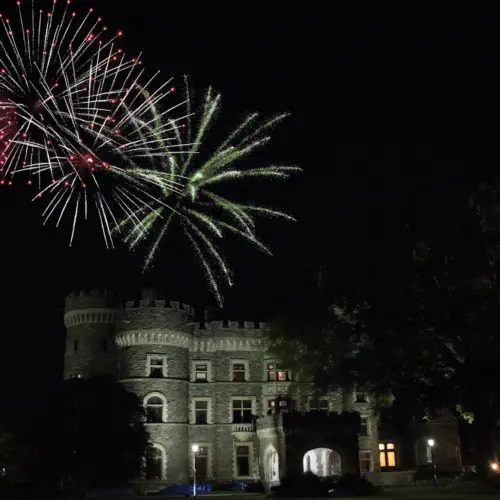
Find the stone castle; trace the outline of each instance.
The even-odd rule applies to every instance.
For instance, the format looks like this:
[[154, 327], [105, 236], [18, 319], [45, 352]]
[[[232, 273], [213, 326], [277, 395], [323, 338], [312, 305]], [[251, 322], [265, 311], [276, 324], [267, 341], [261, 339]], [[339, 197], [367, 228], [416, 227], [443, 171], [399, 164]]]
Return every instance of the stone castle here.
[[[347, 391], [318, 396], [312, 384], [300, 379], [300, 374], [291, 372], [277, 359], [268, 355], [265, 348], [268, 327], [265, 323], [212, 321], [208, 316], [201, 324], [195, 321], [193, 309], [184, 304], [157, 299], [151, 291], [144, 292], [140, 301], [121, 303], [119, 297], [109, 292], [73, 292], [66, 298], [64, 320], [67, 331], [64, 371], [65, 378], [98, 375], [112, 375], [143, 401], [147, 412], [147, 426], [152, 446], [146, 460], [145, 483], [153, 487], [163, 483], [186, 482], [195, 475], [200, 480], [227, 482], [236, 479], [248, 482], [261, 480], [267, 484], [277, 483], [287, 473], [311, 471], [321, 476], [334, 476], [349, 472], [373, 475], [385, 471], [401, 470], [400, 457], [407, 455], [408, 446], [383, 429], [374, 414], [369, 395]], [[446, 438], [436, 451], [451, 468], [455, 466], [449, 452], [456, 439], [446, 420], [438, 422]], [[427, 463], [429, 451], [413, 443], [415, 461]], [[381, 441], [380, 432], [388, 436], [389, 440]], [[423, 435], [430, 435], [424, 428]]]

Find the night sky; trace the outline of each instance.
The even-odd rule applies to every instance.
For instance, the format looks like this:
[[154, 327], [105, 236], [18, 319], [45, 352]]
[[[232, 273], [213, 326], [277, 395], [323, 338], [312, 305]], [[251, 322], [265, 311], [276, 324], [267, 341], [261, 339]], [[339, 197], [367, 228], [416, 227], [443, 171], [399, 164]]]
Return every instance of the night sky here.
[[[409, 193], [425, 179], [443, 183], [492, 175], [498, 168], [498, 35], [489, 12], [384, 11], [359, 4], [357, 9], [345, 10], [337, 3], [246, 3], [220, 4], [150, 0], [127, 2], [108, 0], [94, 3], [110, 27], [125, 31], [125, 48], [132, 53], [144, 50], [144, 65], [176, 79], [187, 73], [198, 90], [211, 85], [223, 93], [222, 125], [234, 123], [244, 112], [257, 110], [266, 115], [289, 110], [293, 116], [275, 131], [273, 144], [256, 155], [255, 163], [273, 161], [300, 164], [305, 172], [294, 180], [269, 184], [249, 194], [287, 209], [299, 219], [297, 224], [262, 221], [261, 233], [274, 251], [273, 259], [241, 243], [233, 242], [226, 252], [236, 275], [236, 286], [226, 293], [228, 317], [254, 319], [269, 316], [291, 293], [307, 286], [315, 250], [327, 241], [341, 268], [353, 245], [361, 246], [376, 240], [379, 229], [376, 214], [393, 214], [409, 208]], [[43, 396], [61, 373], [64, 331], [62, 324], [63, 297], [73, 288], [114, 285], [131, 292], [143, 285], [159, 287], [167, 297], [199, 305], [211, 301], [193, 255], [186, 256], [179, 238], [173, 234], [150, 274], [141, 275], [140, 252], [133, 254], [122, 248], [105, 252], [93, 220], [83, 227], [73, 248], [68, 248], [68, 232], [41, 224], [41, 206], [30, 202], [31, 191], [24, 185], [0, 188], [1, 225], [0, 254], [3, 272], [0, 285], [2, 354], [0, 364], [5, 398], [24, 399], [28, 388]], [[84, 11], [91, 2], [75, 2]]]

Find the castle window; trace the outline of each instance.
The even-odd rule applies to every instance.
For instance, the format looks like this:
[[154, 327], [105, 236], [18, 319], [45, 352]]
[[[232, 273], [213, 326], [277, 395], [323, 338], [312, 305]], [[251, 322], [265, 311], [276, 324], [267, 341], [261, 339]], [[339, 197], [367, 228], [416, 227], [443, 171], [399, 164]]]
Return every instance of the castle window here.
[[248, 361], [244, 360], [232, 360], [231, 363], [231, 380], [234, 382], [244, 382], [248, 380], [248, 376], [249, 368]]
[[232, 423], [251, 423], [253, 420], [252, 404], [252, 400], [248, 399], [234, 399], [232, 402]]
[[107, 340], [103, 340], [101, 344], [102, 350], [106, 352], [108, 348], [108, 342]]
[[366, 437], [370, 436], [370, 432], [369, 419], [368, 417], [364, 417], [362, 416], [361, 418], [359, 435], [362, 437]]
[[355, 402], [358, 403], [367, 403], [368, 401], [367, 395], [364, 393], [360, 393], [356, 392]]
[[208, 380], [208, 365], [206, 364], [196, 364], [195, 367], [195, 381], [198, 382], [207, 382]]
[[212, 362], [208, 360], [192, 360], [191, 363], [191, 372], [190, 381], [195, 382], [204, 383], [212, 381]]
[[147, 365], [146, 376], [153, 378], [163, 378], [167, 376], [167, 360], [166, 356], [160, 355], [156, 355], [149, 354], [147, 357]]
[[359, 456], [360, 466], [360, 470], [361, 474], [370, 472], [371, 470], [371, 452], [369, 451], [360, 451]]
[[308, 404], [310, 413], [311, 412], [317, 412], [321, 413], [326, 414], [329, 412], [329, 403], [328, 399], [324, 398], [310, 398]]
[[209, 449], [207, 445], [199, 445], [198, 451], [194, 454], [194, 463], [196, 475], [196, 480], [200, 481], [204, 480], [209, 477]]
[[78, 340], [75, 339], [73, 343], [73, 351], [76, 352], [77, 352], [78, 348]]
[[250, 445], [237, 445], [235, 451], [236, 477], [250, 477], [251, 462], [251, 458]]
[[292, 380], [291, 374], [289, 370], [285, 369], [283, 365], [279, 363], [268, 363], [267, 366], [267, 381], [288, 381]]
[[211, 398], [207, 397], [196, 397], [191, 399], [191, 410], [190, 423], [193, 424], [203, 425], [212, 423], [211, 408]]
[[151, 480], [160, 480], [164, 479], [165, 473], [165, 452], [164, 448], [157, 444], [153, 444], [148, 450], [146, 456], [146, 479]]
[[296, 401], [292, 399], [270, 399], [267, 401], [268, 409], [268, 413], [274, 413], [277, 407], [282, 412], [291, 410], [295, 410], [296, 406]]
[[379, 449], [379, 459], [381, 468], [392, 467], [396, 467], [396, 460], [395, 447], [394, 443], [379, 443], [378, 447]]
[[146, 413], [147, 423], [161, 423], [166, 421], [166, 399], [162, 394], [158, 393], [153, 393], [147, 395], [144, 399], [144, 405], [146, 409]]

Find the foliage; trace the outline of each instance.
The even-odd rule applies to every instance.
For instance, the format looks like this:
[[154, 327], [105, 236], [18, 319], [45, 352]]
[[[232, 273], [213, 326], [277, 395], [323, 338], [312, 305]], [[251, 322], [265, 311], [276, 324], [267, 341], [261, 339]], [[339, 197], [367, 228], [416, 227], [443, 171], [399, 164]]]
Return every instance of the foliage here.
[[376, 494], [378, 490], [365, 476], [360, 477], [356, 474], [346, 474], [342, 476], [337, 484], [335, 489], [344, 492], [350, 493], [356, 496], [368, 496]]
[[328, 489], [325, 483], [321, 482], [320, 478], [312, 472], [305, 472], [304, 474], [298, 475], [286, 475], [281, 481], [280, 485], [276, 488], [274, 496], [287, 498], [294, 497], [301, 497], [305, 498], [316, 497], [323, 497], [328, 495]]
[[51, 431], [46, 433], [47, 439], [42, 442], [43, 456], [46, 465], [45, 470], [58, 471], [65, 479], [75, 483], [96, 486], [107, 485], [136, 478], [141, 474], [144, 464], [144, 458], [148, 445], [148, 435], [145, 429], [145, 418], [144, 409], [139, 398], [121, 385], [107, 378], [98, 377], [90, 379], [72, 379], [65, 381], [56, 396], [46, 417], [45, 424]]
[[[373, 263], [378, 266], [375, 272], [339, 294], [337, 285], [334, 281], [336, 264], [325, 259], [322, 269], [322, 288], [317, 292], [318, 304], [325, 309], [306, 326], [292, 314], [277, 323], [273, 344], [294, 364], [306, 362], [312, 378], [325, 389], [357, 387], [371, 392], [384, 401], [390, 393], [398, 400], [405, 395], [410, 414], [418, 410], [422, 417], [443, 406], [474, 420], [478, 471], [485, 473], [491, 453], [491, 432], [500, 416], [500, 394], [498, 390], [500, 339], [496, 331], [500, 318], [498, 273], [500, 262], [500, 202], [496, 186], [481, 186], [477, 189], [458, 188], [424, 193], [411, 218], [404, 225], [394, 226], [394, 232], [379, 244], [386, 254]], [[380, 256], [380, 249], [374, 249], [375, 255]], [[327, 303], [334, 305], [325, 312]], [[357, 268], [356, 277], [363, 275]], [[356, 262], [358, 268], [365, 264]]]

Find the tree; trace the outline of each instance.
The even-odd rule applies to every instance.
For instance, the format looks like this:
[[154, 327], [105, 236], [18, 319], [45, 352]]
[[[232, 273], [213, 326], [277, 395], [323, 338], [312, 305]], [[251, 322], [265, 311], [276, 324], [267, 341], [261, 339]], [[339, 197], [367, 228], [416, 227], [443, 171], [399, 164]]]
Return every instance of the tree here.
[[[311, 375], [317, 383], [332, 388], [355, 386], [369, 390], [385, 400], [390, 393], [396, 397], [411, 393], [414, 409], [424, 413], [445, 406], [472, 420], [476, 437], [476, 464], [478, 472], [485, 476], [493, 456], [491, 434], [500, 418], [499, 366], [500, 338], [496, 331], [500, 322], [500, 203], [496, 186], [483, 186], [474, 190], [462, 187], [423, 193], [411, 218], [408, 212], [405, 224], [395, 224], [375, 248], [366, 245], [366, 251], [371, 257], [350, 267], [355, 283], [342, 289], [338, 285], [338, 264], [324, 258], [322, 269], [322, 286], [316, 296], [318, 307], [309, 307], [298, 318], [296, 313], [277, 323], [273, 345], [280, 348], [289, 361], [310, 367]], [[313, 312], [316, 321], [308, 322], [306, 317]]]
[[148, 435], [145, 429], [145, 414], [140, 399], [121, 385], [107, 378], [97, 377], [89, 379], [71, 379], [65, 381], [48, 409], [42, 427], [38, 429], [42, 437], [39, 443], [42, 453], [44, 475], [57, 475], [59, 479], [69, 480], [79, 485], [88, 485], [95, 486], [115, 483], [139, 477], [143, 470], [144, 460], [148, 445]]

